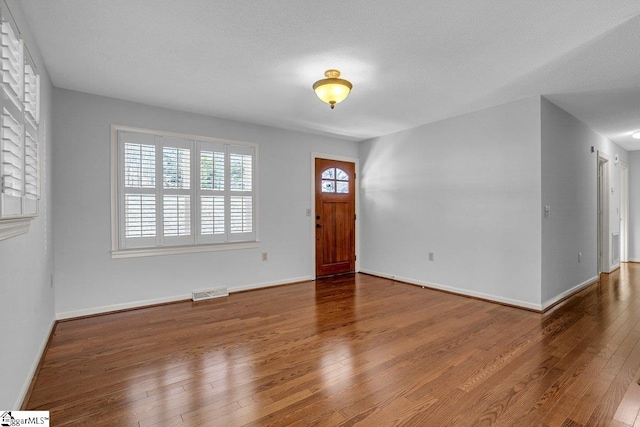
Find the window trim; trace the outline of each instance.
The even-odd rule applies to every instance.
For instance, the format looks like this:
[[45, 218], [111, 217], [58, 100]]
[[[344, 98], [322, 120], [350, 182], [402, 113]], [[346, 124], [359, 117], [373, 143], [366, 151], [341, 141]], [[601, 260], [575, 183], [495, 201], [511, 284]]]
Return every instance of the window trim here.
[[[110, 169], [111, 191], [111, 259], [129, 258], [205, 252], [258, 248], [260, 241], [259, 236], [259, 155], [258, 144], [254, 143], [216, 138], [192, 134], [188, 134], [122, 125], [111, 124], [111, 165]], [[160, 246], [125, 249], [120, 248], [119, 243], [120, 232], [119, 227], [119, 212], [120, 206], [118, 169], [119, 165], [118, 131], [146, 133], [158, 136], [197, 140], [199, 141], [251, 147], [254, 149], [254, 178], [253, 187], [255, 240], [249, 241], [214, 243], [199, 243], [196, 235], [195, 243], [186, 245], [174, 246]]]
[[36, 218], [37, 215], [32, 215], [28, 216], [8, 216], [0, 218], [0, 240], [8, 239], [9, 238], [24, 234], [29, 232], [30, 225], [32, 220]]

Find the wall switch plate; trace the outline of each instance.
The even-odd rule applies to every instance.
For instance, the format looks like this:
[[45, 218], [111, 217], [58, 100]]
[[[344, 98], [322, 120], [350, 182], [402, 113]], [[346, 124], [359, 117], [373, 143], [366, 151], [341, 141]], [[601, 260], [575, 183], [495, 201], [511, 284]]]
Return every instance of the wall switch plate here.
[[578, 256], [578, 260], [579, 264], [581, 262], [582, 254], [583, 253], [579, 252]]
[[434, 261], [434, 254], [433, 252], [429, 252], [428, 255], [428, 260], [430, 261]]
[[268, 261], [268, 254], [267, 252], [263, 252], [262, 255], [262, 261]]
[[544, 209], [544, 216], [545, 218], [549, 218], [550, 216], [550, 206], [545, 206]]
[[311, 209], [306, 209], [306, 216], [310, 217], [311, 215]]

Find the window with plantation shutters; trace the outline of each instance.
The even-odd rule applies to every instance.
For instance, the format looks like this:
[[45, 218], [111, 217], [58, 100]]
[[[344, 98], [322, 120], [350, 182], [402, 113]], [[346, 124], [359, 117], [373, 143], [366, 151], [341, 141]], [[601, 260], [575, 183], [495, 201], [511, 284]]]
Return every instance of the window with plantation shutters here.
[[[25, 45], [5, 8], [0, 6], [0, 16], [1, 78], [0, 85], [1, 89], [0, 142], [0, 220], [27, 217], [38, 214], [38, 201], [40, 194], [40, 161], [38, 135], [40, 99], [39, 75]], [[2, 232], [2, 227], [0, 223], [0, 238], [6, 237]]]
[[256, 145], [224, 141], [206, 137], [200, 137], [120, 126], [112, 126], [112, 142], [115, 162], [111, 169], [117, 174], [112, 180], [114, 211], [113, 253], [117, 256], [141, 256], [158, 253], [184, 252], [184, 247], [229, 247], [236, 243], [256, 241], [256, 196]]

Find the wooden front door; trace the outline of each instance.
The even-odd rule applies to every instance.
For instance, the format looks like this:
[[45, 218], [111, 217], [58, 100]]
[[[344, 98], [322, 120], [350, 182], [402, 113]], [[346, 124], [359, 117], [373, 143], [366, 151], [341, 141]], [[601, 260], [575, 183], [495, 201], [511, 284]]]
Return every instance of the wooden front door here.
[[352, 272], [355, 271], [355, 163], [316, 158], [315, 163], [315, 181], [316, 242], [316, 276], [319, 277]]

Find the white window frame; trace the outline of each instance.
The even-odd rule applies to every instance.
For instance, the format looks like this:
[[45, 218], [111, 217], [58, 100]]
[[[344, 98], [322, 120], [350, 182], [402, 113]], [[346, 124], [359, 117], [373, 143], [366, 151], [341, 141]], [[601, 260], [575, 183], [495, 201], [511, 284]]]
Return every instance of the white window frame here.
[[[259, 246], [258, 217], [258, 144], [254, 143], [220, 139], [210, 137], [119, 125], [111, 125], [111, 221], [112, 241], [111, 254], [113, 259], [176, 254], [255, 248]], [[156, 209], [163, 209], [160, 200], [164, 194], [188, 194], [191, 200], [190, 221], [191, 234], [187, 237], [163, 237], [162, 215], [157, 215], [160, 220], [156, 222], [156, 237], [148, 238], [139, 238], [139, 244], [125, 244], [124, 229], [124, 198], [125, 190], [120, 166], [124, 164], [124, 156], [119, 139], [119, 132], [138, 133], [142, 135], [153, 136], [155, 140], [156, 166], [155, 189], [150, 191], [156, 195]], [[229, 234], [229, 211], [225, 209], [225, 235], [201, 235], [200, 200], [201, 195], [224, 195], [227, 199], [236, 193], [229, 191], [229, 152], [253, 153], [252, 179], [253, 217], [252, 231], [251, 235]], [[162, 176], [162, 149], [166, 144], [161, 141], [169, 141], [178, 138], [168, 145], [186, 147], [185, 143], [192, 142], [188, 145], [191, 155], [190, 190], [163, 189]], [[209, 151], [216, 148], [225, 147], [225, 190], [202, 190], [200, 184], [200, 169], [199, 162], [201, 150]]]
[[[5, 153], [0, 150], [0, 241], [29, 231], [30, 221], [39, 215], [39, 203], [40, 195], [42, 162], [41, 158], [42, 152], [39, 128], [40, 98], [40, 78], [37, 68], [11, 15], [5, 5], [0, 5], [0, 15], [2, 23], [2, 32], [11, 32], [15, 41], [12, 45], [16, 50], [18, 64], [17, 73], [21, 76], [13, 91], [4, 89], [10, 84], [5, 80], [5, 69], [1, 65], [2, 71], [0, 75], [0, 96], [1, 100], [0, 111], [0, 138], [5, 138], [4, 119], [5, 112], [11, 115], [21, 130], [19, 142], [21, 185], [20, 194], [16, 195], [14, 190], [8, 189], [10, 184], [5, 185], [4, 171], [2, 165]], [[29, 71], [31, 84], [27, 84], [26, 75]], [[4, 143], [0, 141], [0, 149]], [[28, 102], [32, 109], [27, 108]], [[7, 48], [8, 53], [12, 48]]]

